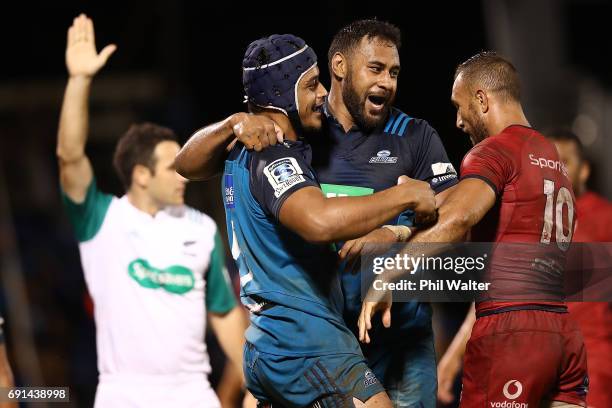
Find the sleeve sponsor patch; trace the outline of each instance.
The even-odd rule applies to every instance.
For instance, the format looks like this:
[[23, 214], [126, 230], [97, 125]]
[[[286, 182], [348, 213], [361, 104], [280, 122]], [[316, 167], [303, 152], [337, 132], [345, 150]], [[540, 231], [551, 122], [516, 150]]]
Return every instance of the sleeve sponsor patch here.
[[446, 174], [456, 174], [456, 172], [452, 164], [450, 163], [439, 162], [431, 164], [432, 171], [434, 176]]
[[294, 157], [286, 157], [274, 161], [265, 167], [263, 171], [268, 181], [274, 190], [274, 196], [278, 198], [295, 185], [305, 181], [302, 170]]

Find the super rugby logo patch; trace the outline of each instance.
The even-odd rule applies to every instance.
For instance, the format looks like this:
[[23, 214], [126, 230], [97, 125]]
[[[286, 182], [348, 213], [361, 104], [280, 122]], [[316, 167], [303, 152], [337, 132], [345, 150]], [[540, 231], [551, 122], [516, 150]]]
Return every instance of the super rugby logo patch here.
[[275, 198], [278, 198], [295, 185], [305, 181], [302, 170], [293, 156], [276, 160], [264, 168], [263, 172], [274, 191]]
[[388, 150], [382, 150], [378, 152], [376, 156], [370, 158], [369, 163], [379, 163], [392, 164], [397, 163], [398, 157], [391, 156], [391, 152]]
[[376, 377], [372, 371], [368, 370], [367, 370], [364, 375], [365, 377], [363, 384], [364, 384], [364, 387], [368, 387], [378, 382], [377, 378]]

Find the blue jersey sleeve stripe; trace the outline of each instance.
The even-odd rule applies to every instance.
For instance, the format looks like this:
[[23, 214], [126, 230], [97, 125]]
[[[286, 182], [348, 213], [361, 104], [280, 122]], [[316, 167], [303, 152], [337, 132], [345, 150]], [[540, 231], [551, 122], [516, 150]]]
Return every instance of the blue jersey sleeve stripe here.
[[391, 133], [396, 133], [397, 128], [399, 127], [400, 123], [403, 119], [403, 118], [407, 116], [405, 113], [402, 113], [395, 121], [394, 125], [391, 131]]
[[408, 123], [409, 123], [412, 118], [408, 116], [407, 116], [400, 128], [399, 133], [398, 131], [399, 136], [403, 136]]
[[395, 118], [395, 116], [392, 112], [391, 115], [388, 121], [384, 130], [384, 132], [389, 132], [390, 129], [393, 122]]

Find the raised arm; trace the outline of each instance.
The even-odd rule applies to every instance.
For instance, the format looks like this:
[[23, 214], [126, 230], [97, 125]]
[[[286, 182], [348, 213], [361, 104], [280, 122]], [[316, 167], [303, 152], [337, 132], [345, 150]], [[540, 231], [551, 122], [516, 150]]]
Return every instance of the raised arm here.
[[205, 127], [195, 132], [181, 149], [176, 158], [176, 168], [178, 173], [191, 180], [207, 180], [222, 172], [222, 165], [228, 150], [234, 140], [240, 140], [247, 148], [258, 151], [283, 140], [283, 132], [271, 119], [258, 115], [249, 114], [241, 112], [234, 114], [223, 120]]
[[88, 187], [91, 182], [93, 175], [92, 167], [85, 153], [85, 146], [88, 133], [88, 103], [91, 81], [94, 75], [103, 67], [110, 56], [116, 49], [116, 45], [108, 45], [98, 54], [95, 47], [94, 29], [92, 20], [82, 14], [73, 20], [73, 24], [68, 31], [66, 53], [66, 64], [69, 74], [69, 79], [66, 88], [60, 118], [56, 152], [58, 159], [60, 171], [60, 181], [62, 188], [69, 198], [78, 203], [83, 201]]
[[297, 191], [287, 198], [280, 210], [279, 217], [281, 223], [294, 231], [308, 241], [322, 243], [336, 242], [359, 237], [373, 230], [405, 210], [410, 209], [425, 217], [435, 217], [435, 197], [428, 183], [402, 176], [399, 185], [369, 196], [359, 197], [340, 197], [328, 198], [324, 196], [321, 190], [315, 187], [306, 187]]

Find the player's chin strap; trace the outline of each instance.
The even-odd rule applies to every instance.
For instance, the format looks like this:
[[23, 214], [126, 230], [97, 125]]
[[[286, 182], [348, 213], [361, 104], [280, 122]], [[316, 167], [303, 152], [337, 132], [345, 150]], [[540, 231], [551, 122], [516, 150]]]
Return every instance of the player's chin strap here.
[[412, 231], [410, 227], [403, 225], [383, 225], [382, 228], [384, 228], [388, 229], [394, 233], [396, 237], [397, 242], [407, 242], [411, 235], [412, 235]]

